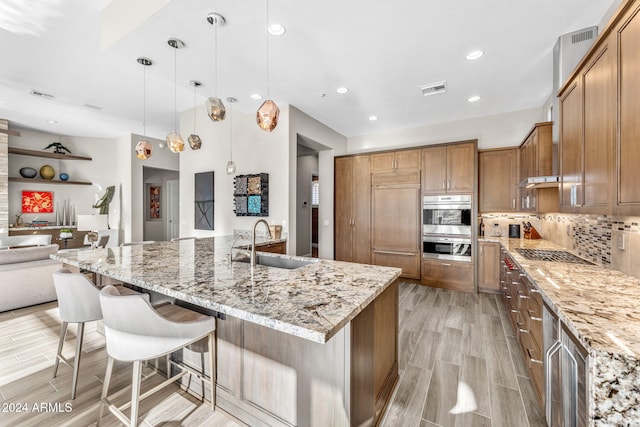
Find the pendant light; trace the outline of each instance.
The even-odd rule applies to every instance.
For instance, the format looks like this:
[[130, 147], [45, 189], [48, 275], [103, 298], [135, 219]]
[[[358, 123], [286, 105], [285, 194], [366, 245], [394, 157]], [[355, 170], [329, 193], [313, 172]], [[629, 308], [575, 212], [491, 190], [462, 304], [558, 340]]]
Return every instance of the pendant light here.
[[280, 110], [275, 102], [270, 99], [269, 86], [269, 30], [269, 0], [267, 0], [266, 12], [267, 22], [265, 27], [266, 35], [266, 59], [267, 93], [267, 98], [259, 108], [256, 114], [257, 125], [263, 130], [267, 132], [273, 131], [277, 127]]
[[178, 153], [184, 151], [184, 141], [177, 131], [177, 50], [185, 47], [185, 43], [180, 40], [172, 38], [168, 40], [168, 45], [175, 49], [174, 54], [174, 131], [168, 134], [166, 138], [166, 141], [169, 148], [173, 153]]
[[237, 102], [237, 99], [233, 97], [227, 97], [226, 99], [230, 106], [229, 127], [230, 128], [229, 135], [230, 135], [229, 139], [230, 143], [229, 142], [230, 148], [230, 159], [227, 163], [226, 171], [228, 175], [233, 175], [236, 171], [236, 166], [233, 160], [232, 152], [233, 140], [233, 133], [232, 116], [233, 118], [232, 107], [233, 103]]
[[217, 97], [218, 64], [217, 57], [217, 30], [219, 26], [224, 25], [226, 21], [223, 16], [214, 12], [210, 12], [207, 17], [207, 21], [214, 27], [214, 74], [215, 72], [214, 81], [214, 96], [207, 99], [206, 104], [207, 114], [213, 122], [216, 122], [224, 120], [226, 112], [225, 107], [221, 99]]
[[143, 135], [143, 139], [139, 141], [136, 145], [135, 149], [136, 153], [136, 157], [141, 160], [146, 160], [152, 156], [152, 144], [146, 140], [146, 67], [151, 66], [153, 61], [144, 57], [138, 57], [137, 62], [143, 66]]
[[196, 133], [196, 114], [197, 116], [196, 107], [196, 90], [202, 83], [196, 80], [192, 80], [189, 82], [194, 88], [194, 100], [193, 117], [194, 115], [193, 124], [193, 132], [188, 138], [188, 143], [192, 150], [197, 150], [201, 148], [202, 144], [201, 138]]

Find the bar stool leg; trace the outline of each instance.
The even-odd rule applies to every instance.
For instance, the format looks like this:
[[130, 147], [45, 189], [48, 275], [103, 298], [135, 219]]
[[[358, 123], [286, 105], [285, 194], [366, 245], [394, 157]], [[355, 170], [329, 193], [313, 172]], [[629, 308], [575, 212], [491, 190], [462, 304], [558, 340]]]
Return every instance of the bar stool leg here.
[[73, 372], [72, 383], [71, 400], [75, 399], [79, 369], [83, 339], [85, 322], [79, 322], [78, 325], [76, 340], [76, 353], [74, 363]]
[[99, 411], [98, 418], [96, 425], [96, 427], [99, 427], [103, 414], [104, 408], [106, 404], [104, 400], [107, 396], [111, 377], [114, 363], [114, 358], [108, 357], [103, 386]]
[[133, 364], [132, 394], [131, 407], [131, 412], [130, 427], [137, 427], [138, 423], [139, 400], [142, 368], [142, 361], [134, 361]]
[[211, 399], [211, 406], [212, 410], [215, 410], [216, 400], [216, 375], [217, 377], [216, 368], [216, 333], [212, 332], [209, 336], [208, 341], [208, 346], [210, 361], [210, 377]]
[[61, 326], [61, 330], [58, 347], [56, 357], [54, 364], [54, 370], [53, 377], [54, 379], [57, 375], [58, 367], [59, 367], [59, 363], [62, 351], [68, 325], [68, 322], [63, 321]]

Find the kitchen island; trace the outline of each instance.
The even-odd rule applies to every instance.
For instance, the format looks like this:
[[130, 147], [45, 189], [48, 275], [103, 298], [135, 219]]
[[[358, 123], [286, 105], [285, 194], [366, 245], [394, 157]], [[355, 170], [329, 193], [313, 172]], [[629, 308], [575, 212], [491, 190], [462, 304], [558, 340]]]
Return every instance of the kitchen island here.
[[[378, 423], [398, 377], [398, 280], [400, 269], [307, 258], [283, 257], [306, 265], [292, 269], [256, 265], [253, 272], [248, 263], [231, 261], [233, 237], [217, 237], [56, 254], [53, 258], [72, 266], [114, 279], [151, 294], [153, 298], [168, 298], [176, 303], [217, 317], [217, 406], [250, 425], [302, 426], [323, 425], [369, 425]], [[182, 357], [188, 362], [201, 359], [183, 352]]]

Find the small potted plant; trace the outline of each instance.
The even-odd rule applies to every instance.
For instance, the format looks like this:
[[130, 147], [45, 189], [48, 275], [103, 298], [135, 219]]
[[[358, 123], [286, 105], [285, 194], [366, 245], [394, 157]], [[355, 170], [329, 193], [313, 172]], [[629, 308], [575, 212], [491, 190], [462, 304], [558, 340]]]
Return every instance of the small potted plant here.
[[73, 230], [69, 228], [61, 228], [60, 231], [60, 238], [62, 239], [73, 238]]

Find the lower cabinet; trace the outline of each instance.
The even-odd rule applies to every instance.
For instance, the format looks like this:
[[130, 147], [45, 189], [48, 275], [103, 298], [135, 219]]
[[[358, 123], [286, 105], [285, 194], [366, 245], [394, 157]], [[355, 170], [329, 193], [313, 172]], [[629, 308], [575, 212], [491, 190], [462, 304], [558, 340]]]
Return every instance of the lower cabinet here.
[[286, 242], [278, 242], [274, 243], [269, 242], [262, 244], [256, 244], [256, 251], [265, 252], [275, 253], [280, 254], [286, 254]]
[[500, 247], [499, 243], [493, 242], [479, 242], [478, 245], [479, 250], [478, 261], [478, 287], [480, 292], [487, 292], [500, 293]]
[[474, 288], [473, 263], [468, 262], [428, 259], [423, 258], [422, 263], [421, 283], [426, 285], [455, 290], [469, 292], [473, 292]]
[[375, 265], [397, 267], [402, 269], [402, 277], [417, 279], [420, 279], [420, 254], [409, 252], [406, 253], [375, 250], [372, 251], [372, 263]]

